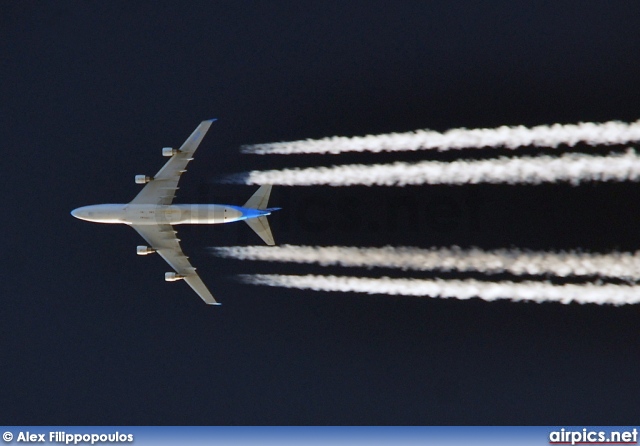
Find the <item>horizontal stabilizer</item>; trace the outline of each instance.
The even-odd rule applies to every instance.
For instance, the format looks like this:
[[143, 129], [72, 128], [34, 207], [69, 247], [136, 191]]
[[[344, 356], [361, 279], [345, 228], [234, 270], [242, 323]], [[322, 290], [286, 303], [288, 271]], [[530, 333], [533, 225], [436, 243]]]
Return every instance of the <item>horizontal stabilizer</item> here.
[[[250, 228], [258, 234], [267, 245], [276, 245], [266, 216], [260, 216], [260, 217], [248, 219], [244, 220]], [[269, 188], [272, 186], [268, 186]], [[268, 198], [268, 191], [267, 196]]]
[[269, 198], [272, 186], [270, 185], [263, 185], [258, 189], [244, 205], [243, 207], [255, 209], [263, 210], [267, 208]]

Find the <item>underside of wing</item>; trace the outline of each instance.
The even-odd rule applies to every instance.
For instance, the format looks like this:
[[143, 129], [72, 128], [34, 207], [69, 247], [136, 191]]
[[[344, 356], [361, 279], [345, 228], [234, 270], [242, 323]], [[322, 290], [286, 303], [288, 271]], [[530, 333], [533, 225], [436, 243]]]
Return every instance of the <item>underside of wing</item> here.
[[190, 136], [153, 178], [146, 185], [132, 201], [133, 204], [154, 204], [167, 205], [171, 204], [175, 196], [180, 177], [186, 170], [187, 164], [193, 159], [193, 155], [206, 134], [214, 119], [201, 122]]
[[185, 282], [199, 295], [206, 304], [211, 305], [220, 305], [211, 294], [207, 287], [198, 275], [194, 273], [194, 274], [184, 277]]
[[149, 244], [175, 271], [202, 299], [205, 303], [210, 304], [219, 305], [206, 286], [202, 281], [196, 272], [196, 270], [190, 263], [187, 256], [182, 252], [176, 232], [171, 225], [131, 225]]

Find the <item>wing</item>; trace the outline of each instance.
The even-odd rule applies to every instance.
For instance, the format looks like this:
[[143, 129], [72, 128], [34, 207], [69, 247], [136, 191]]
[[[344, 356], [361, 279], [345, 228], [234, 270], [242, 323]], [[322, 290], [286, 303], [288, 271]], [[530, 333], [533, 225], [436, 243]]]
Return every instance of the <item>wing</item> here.
[[158, 225], [131, 225], [168, 264], [179, 274], [183, 276], [185, 281], [202, 299], [206, 304], [219, 305], [198, 275], [196, 271], [182, 251], [175, 231], [171, 225], [165, 224]]
[[185, 172], [187, 164], [193, 159], [193, 155], [206, 134], [210, 126], [215, 119], [202, 121], [187, 140], [183, 144], [177, 153], [175, 153], [153, 178], [155, 178], [147, 184], [132, 201], [133, 204], [154, 204], [167, 205], [171, 204], [174, 197], [181, 174]]

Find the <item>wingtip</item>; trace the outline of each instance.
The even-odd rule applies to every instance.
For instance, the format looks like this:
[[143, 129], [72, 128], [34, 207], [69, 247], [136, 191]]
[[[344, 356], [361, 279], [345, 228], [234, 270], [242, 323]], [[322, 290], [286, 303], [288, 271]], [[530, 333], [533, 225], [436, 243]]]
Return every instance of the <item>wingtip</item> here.
[[208, 119], [203, 122], [212, 122], [217, 121], [217, 118], [210, 118], [212, 119]]

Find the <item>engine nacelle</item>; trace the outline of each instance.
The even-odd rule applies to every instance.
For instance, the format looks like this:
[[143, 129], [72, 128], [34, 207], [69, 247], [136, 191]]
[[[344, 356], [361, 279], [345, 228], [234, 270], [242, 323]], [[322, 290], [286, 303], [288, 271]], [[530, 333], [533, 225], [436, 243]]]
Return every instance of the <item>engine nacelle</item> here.
[[180, 280], [184, 278], [184, 276], [176, 273], [174, 272], [166, 272], [165, 275], [165, 281], [172, 282]]
[[162, 150], [162, 156], [166, 157], [170, 157], [180, 152], [178, 149], [174, 149], [170, 147], [164, 147]]
[[156, 250], [147, 246], [143, 245], [139, 246], [137, 246], [136, 251], [137, 255], [146, 255], [151, 254], [156, 252]]
[[142, 175], [136, 175], [135, 178], [135, 183], [140, 184], [145, 184], [153, 180], [153, 177]]

